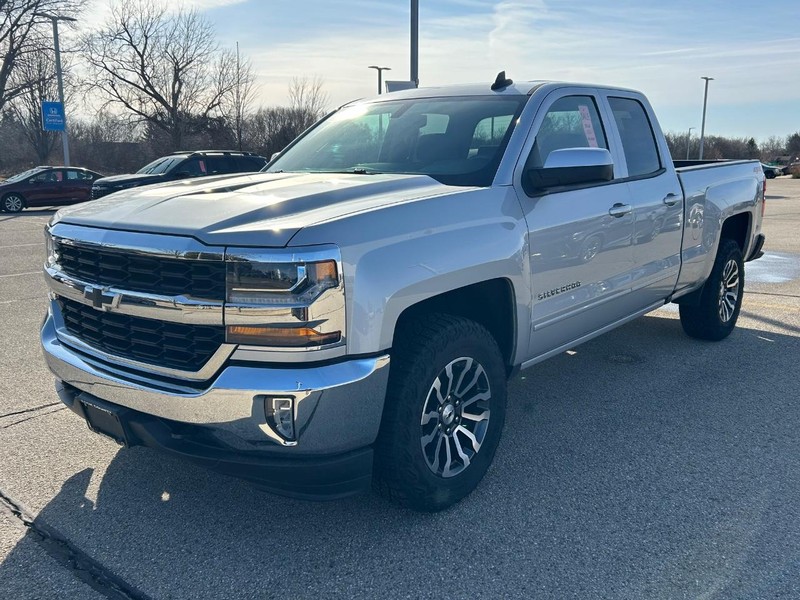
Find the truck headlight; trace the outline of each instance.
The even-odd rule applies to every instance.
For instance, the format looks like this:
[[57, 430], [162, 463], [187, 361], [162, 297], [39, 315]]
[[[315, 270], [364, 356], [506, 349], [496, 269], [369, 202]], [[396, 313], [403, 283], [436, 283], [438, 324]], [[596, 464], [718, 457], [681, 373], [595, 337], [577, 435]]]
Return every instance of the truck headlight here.
[[45, 263], [45, 267], [50, 267], [58, 262], [58, 256], [55, 241], [47, 226], [44, 233], [45, 235], [46, 256]]
[[306, 264], [302, 263], [257, 262], [250, 261], [229, 262], [227, 266], [227, 300], [235, 304], [281, 305], [310, 303], [323, 292], [338, 285], [337, 263], [333, 260]]
[[344, 290], [339, 252], [335, 247], [326, 247], [322, 250], [258, 252], [244, 249], [230, 249], [226, 255], [227, 267], [225, 317], [227, 342], [245, 345], [264, 346], [282, 350], [311, 350], [335, 346], [344, 343]]

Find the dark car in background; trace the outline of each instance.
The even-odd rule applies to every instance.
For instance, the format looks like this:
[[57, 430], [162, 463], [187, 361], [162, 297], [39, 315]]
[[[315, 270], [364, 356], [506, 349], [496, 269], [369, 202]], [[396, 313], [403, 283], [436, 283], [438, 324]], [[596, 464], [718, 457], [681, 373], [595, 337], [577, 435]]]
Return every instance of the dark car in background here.
[[0, 210], [7, 212], [19, 212], [25, 208], [78, 203], [89, 200], [93, 182], [103, 175], [80, 167], [61, 167], [39, 166], [15, 175], [0, 183]]
[[92, 199], [100, 198], [114, 192], [134, 187], [195, 177], [236, 173], [257, 172], [266, 165], [267, 161], [264, 157], [249, 152], [208, 150], [191, 152], [177, 152], [160, 158], [148, 164], [135, 173], [105, 177], [96, 181], [92, 187], [91, 194]]
[[784, 174], [784, 167], [777, 165], [769, 165], [761, 162], [762, 169], [767, 179], [771, 179]]

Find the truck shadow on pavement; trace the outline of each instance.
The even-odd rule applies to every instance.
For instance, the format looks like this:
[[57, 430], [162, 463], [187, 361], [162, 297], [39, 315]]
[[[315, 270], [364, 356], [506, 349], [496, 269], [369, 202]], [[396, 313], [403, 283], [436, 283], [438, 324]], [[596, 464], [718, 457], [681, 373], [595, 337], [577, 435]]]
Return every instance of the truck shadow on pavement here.
[[[506, 427], [493, 467], [477, 491], [449, 511], [431, 515], [397, 509], [372, 494], [330, 503], [309, 503], [271, 496], [250, 485], [141, 448], [119, 451], [101, 477], [94, 502], [94, 470], [86, 468], [66, 480], [58, 494], [38, 514], [26, 539], [50, 533], [64, 539], [51, 554], [89, 571], [96, 587], [111, 598], [114, 585], [132, 598], [403, 597], [748, 597], [797, 596], [800, 559], [797, 520], [800, 515], [800, 474], [797, 445], [800, 416], [796, 360], [800, 353], [800, 337], [742, 327], [718, 345], [686, 339], [675, 317], [647, 316], [527, 371], [511, 382]], [[28, 556], [31, 540], [23, 539], [0, 567], [0, 583]]]

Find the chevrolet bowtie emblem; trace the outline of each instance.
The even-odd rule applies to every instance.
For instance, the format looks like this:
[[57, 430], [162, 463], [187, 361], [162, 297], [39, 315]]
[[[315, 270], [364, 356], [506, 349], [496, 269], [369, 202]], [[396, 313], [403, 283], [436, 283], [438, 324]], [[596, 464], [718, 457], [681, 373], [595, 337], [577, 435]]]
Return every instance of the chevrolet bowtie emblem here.
[[118, 307], [121, 299], [121, 294], [110, 294], [105, 292], [103, 288], [92, 286], [86, 286], [83, 293], [84, 297], [92, 302], [92, 305], [96, 308], [107, 310]]

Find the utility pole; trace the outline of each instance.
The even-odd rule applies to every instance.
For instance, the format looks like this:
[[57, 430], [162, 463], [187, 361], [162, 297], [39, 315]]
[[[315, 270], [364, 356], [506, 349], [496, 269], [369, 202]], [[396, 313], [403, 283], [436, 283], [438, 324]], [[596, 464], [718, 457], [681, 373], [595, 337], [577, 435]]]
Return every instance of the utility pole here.
[[696, 129], [693, 127], [689, 127], [687, 139], [687, 145], [686, 160], [689, 160], [690, 156], [690, 147], [691, 133], [693, 129]]
[[236, 45], [236, 77], [235, 106], [235, 121], [238, 151], [242, 152], [242, 120], [241, 89], [241, 72], [239, 43], [237, 40]]
[[410, 27], [410, 81], [414, 83], [414, 87], [419, 87], [419, 75], [418, 71], [419, 51], [419, 0], [411, 0], [410, 13], [411, 20]]
[[64, 166], [70, 166], [70, 159], [64, 95], [62, 69], [61, 65], [60, 52], [58, 29], [58, 20], [76, 22], [78, 19], [68, 17], [35, 12], [33, 16], [38, 16], [50, 19], [52, 23], [54, 43], [56, 71], [59, 99], [64, 111], [64, 128], [61, 133], [63, 150]]
[[699, 151], [699, 159], [702, 160], [703, 158], [704, 140], [705, 129], [706, 113], [707, 106], [708, 88], [709, 81], [713, 80], [715, 79], [711, 77], [707, 77], [703, 76], [701, 79], [705, 80], [705, 86], [702, 118], [701, 131]]

